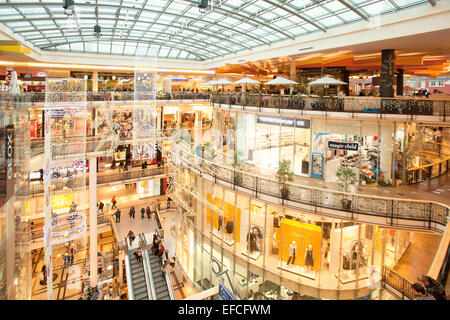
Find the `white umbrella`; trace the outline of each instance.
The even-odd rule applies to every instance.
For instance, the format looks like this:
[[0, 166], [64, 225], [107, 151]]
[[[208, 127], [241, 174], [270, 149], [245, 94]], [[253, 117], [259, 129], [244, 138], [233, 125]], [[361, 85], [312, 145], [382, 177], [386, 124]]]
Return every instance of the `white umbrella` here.
[[227, 85], [232, 85], [233, 83], [225, 79], [221, 79], [213, 81], [213, 85], [220, 85], [222, 86], [222, 90], [224, 90], [224, 86]]
[[309, 83], [308, 85], [345, 85], [348, 83], [328, 77], [323, 77], [321, 78], [316, 80]]
[[257, 81], [249, 78], [244, 78], [239, 80], [235, 82], [233, 83], [235, 84], [259, 84], [261, 83]]
[[298, 83], [292, 80], [285, 78], [281, 76], [277, 76], [276, 78], [272, 80], [265, 83], [265, 85], [287, 85], [298, 84]]

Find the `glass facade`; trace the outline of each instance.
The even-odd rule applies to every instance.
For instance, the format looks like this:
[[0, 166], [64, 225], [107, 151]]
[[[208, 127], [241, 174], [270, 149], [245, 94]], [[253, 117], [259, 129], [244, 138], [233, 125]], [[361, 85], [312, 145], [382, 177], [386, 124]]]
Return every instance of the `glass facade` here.
[[[205, 180], [200, 177], [182, 170], [176, 178], [182, 188], [177, 191], [190, 206], [191, 211], [181, 206], [177, 208], [176, 235], [176, 249], [180, 262], [188, 277], [201, 289], [206, 289], [216, 285], [221, 281], [234, 290], [235, 295], [241, 299], [355, 299], [371, 294], [373, 299], [378, 297], [380, 287], [381, 273], [383, 266], [394, 269], [401, 266], [401, 259], [416, 232], [387, 228], [375, 225], [358, 223], [347, 220], [330, 218], [256, 200]], [[216, 276], [213, 264], [218, 264], [228, 275]], [[185, 190], [188, 185], [192, 186], [189, 193]], [[432, 256], [436, 252], [426, 252]]]

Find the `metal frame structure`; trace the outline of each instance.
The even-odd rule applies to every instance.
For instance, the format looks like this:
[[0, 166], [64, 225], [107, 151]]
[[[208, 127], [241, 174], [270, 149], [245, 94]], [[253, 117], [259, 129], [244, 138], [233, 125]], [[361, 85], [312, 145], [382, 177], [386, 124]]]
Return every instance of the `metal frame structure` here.
[[[411, 0], [407, 2], [396, 0], [211, 0], [207, 10], [200, 11], [195, 0], [168, 0], [163, 3], [155, 3], [148, 0], [116, 0], [117, 3], [88, 2], [80, 0], [75, 0], [75, 13], [70, 17], [64, 13], [61, 1], [52, 0], [15, 2], [0, 0], [0, 22], [38, 48], [45, 50], [106, 54], [133, 55], [137, 54], [156, 55], [160, 58], [195, 60], [207, 60], [291, 39], [315, 32], [326, 32], [331, 28], [358, 21], [368, 21], [372, 17], [421, 5], [435, 6], [438, 0]], [[94, 33], [94, 27], [97, 23], [103, 29], [99, 38]], [[69, 18], [76, 22], [75, 28], [64, 24]]]

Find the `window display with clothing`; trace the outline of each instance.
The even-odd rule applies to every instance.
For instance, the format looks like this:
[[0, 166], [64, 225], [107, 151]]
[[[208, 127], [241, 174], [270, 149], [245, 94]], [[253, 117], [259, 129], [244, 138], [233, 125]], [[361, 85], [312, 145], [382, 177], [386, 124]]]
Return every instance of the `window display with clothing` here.
[[295, 241], [293, 241], [289, 246], [289, 258], [287, 262], [287, 265], [289, 265], [292, 258], [292, 263], [293, 265], [295, 263], [295, 259], [297, 250], [297, 245]]

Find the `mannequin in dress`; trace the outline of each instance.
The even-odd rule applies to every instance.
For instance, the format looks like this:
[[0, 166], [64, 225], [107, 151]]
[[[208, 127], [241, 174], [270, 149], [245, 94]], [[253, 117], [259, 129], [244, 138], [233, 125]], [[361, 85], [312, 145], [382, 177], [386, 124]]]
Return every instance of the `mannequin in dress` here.
[[249, 233], [247, 235], [247, 249], [249, 253], [253, 253], [257, 248], [255, 247], [257, 247], [256, 243], [257, 237], [253, 229], [251, 229]]
[[297, 250], [297, 246], [295, 241], [291, 241], [293, 242], [289, 245], [289, 258], [287, 262], [287, 265], [289, 265], [292, 258], [292, 264], [296, 263], [295, 262], [295, 259]]
[[307, 271], [312, 271], [314, 268], [314, 262], [312, 245], [310, 243], [309, 245], [305, 251], [305, 267]]

